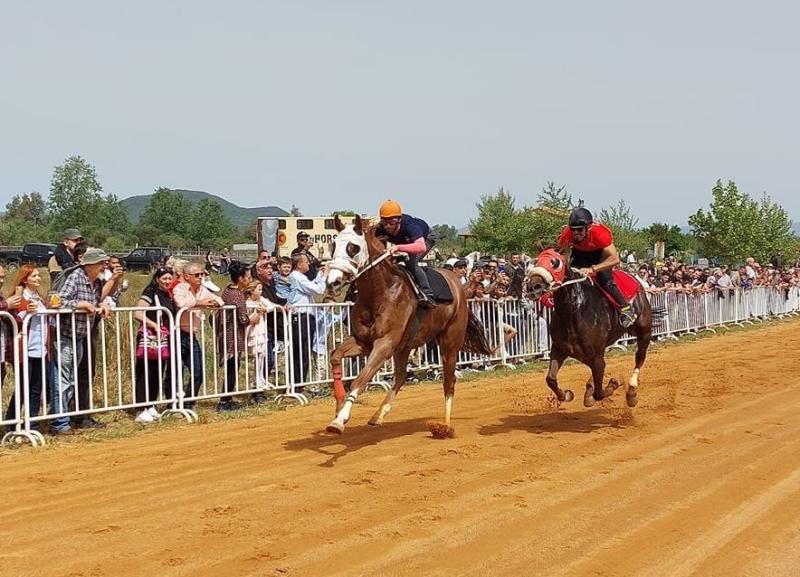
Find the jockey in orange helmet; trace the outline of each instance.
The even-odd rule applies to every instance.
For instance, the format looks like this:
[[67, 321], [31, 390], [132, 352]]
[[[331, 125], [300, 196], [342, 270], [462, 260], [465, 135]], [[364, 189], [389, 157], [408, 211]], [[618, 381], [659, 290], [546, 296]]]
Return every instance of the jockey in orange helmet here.
[[380, 221], [376, 230], [376, 236], [386, 236], [390, 242], [394, 244], [393, 251], [406, 253], [408, 257], [406, 264], [407, 268], [412, 274], [420, 289], [420, 305], [427, 308], [433, 308], [436, 303], [427, 276], [424, 271], [420, 270], [418, 263], [431, 249], [435, 242], [435, 235], [427, 223], [421, 219], [403, 213], [402, 209], [396, 201], [388, 200], [380, 206]]
[[570, 214], [568, 226], [565, 226], [557, 241], [557, 250], [562, 253], [571, 248], [570, 265], [586, 275], [594, 274], [597, 281], [614, 299], [619, 306], [620, 324], [627, 329], [637, 320], [630, 303], [624, 298], [613, 278], [611, 271], [620, 261], [617, 249], [613, 243], [613, 236], [611, 230], [603, 224], [594, 222], [591, 214], [585, 207], [578, 207]]

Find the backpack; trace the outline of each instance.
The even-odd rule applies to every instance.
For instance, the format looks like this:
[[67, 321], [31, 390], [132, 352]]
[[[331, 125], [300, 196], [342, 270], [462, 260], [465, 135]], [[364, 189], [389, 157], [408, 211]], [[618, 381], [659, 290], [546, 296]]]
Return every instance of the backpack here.
[[81, 266], [79, 263], [70, 267], [65, 268], [59, 272], [52, 281], [50, 289], [51, 292], [60, 292], [66, 282], [67, 278]]

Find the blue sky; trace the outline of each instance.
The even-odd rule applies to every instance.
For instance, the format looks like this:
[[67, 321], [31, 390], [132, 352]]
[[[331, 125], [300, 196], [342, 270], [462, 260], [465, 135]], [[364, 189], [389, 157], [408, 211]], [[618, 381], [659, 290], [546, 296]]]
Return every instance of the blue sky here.
[[545, 181], [556, 181], [597, 211], [624, 198], [644, 225], [657, 220], [683, 224], [691, 213], [708, 204], [715, 179], [734, 179], [742, 191], [758, 196], [764, 191], [800, 220], [800, 203], [794, 172], [800, 98], [798, 8], [789, 2], [558, 2], [148, 2], [6, 2], [0, 16], [0, 131], [0, 205], [19, 193], [48, 190], [53, 167], [76, 153], [95, 165], [105, 190], [123, 197], [151, 192], [160, 185], [213, 192], [243, 206], [296, 204], [305, 215], [344, 209], [373, 213], [384, 198], [394, 197], [409, 211], [434, 223], [467, 224], [481, 195], [505, 185], [521, 204], [533, 204]]

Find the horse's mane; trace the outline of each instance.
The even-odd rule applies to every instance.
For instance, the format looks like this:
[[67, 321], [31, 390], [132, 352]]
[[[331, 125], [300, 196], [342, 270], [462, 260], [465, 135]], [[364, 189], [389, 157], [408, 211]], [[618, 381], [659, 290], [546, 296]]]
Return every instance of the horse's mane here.
[[370, 224], [365, 227], [363, 231], [371, 258], [373, 258], [385, 250], [385, 239], [382, 239], [376, 235], [377, 228], [377, 224]]

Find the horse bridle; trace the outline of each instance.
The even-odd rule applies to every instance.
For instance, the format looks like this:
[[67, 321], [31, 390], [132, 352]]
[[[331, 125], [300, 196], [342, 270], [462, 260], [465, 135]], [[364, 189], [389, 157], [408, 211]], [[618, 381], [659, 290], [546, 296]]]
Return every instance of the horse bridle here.
[[[590, 276], [579, 274], [577, 269], [571, 268], [572, 271], [578, 273], [581, 277], [558, 283], [552, 280], [547, 284], [547, 292], [553, 292], [564, 287], [589, 281], [591, 285], [595, 283]], [[536, 268], [540, 269], [543, 267], [535, 267], [531, 272], [536, 274]], [[548, 274], [552, 277], [550, 273], [544, 269]], [[537, 273], [541, 276], [541, 273]]]
[[[572, 279], [558, 284], [554, 286], [551, 284], [550, 290], [554, 291], [569, 285], [583, 283], [581, 282], [589, 281], [590, 284], [594, 284], [593, 278], [587, 275], [582, 275], [578, 278]], [[571, 269], [572, 271], [577, 272], [577, 269]]]
[[358, 264], [354, 258], [350, 257], [337, 257], [331, 260], [329, 264], [330, 267], [338, 270], [343, 273], [351, 275], [352, 279], [347, 284], [354, 282], [362, 275], [392, 255], [391, 251], [385, 251], [373, 260], [367, 262], [365, 266], [359, 270]]

